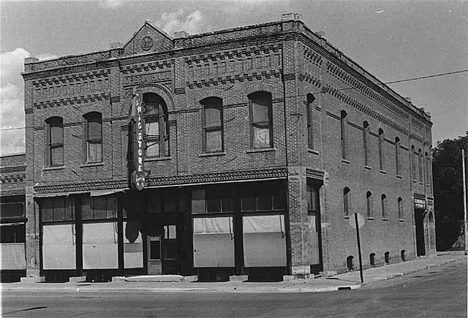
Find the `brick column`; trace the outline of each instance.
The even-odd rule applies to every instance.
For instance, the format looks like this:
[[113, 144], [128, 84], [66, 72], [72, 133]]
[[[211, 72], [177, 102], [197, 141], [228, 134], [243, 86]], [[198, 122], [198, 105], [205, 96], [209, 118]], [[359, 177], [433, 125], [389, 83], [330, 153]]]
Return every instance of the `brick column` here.
[[292, 275], [299, 276], [308, 276], [310, 273], [310, 266], [307, 255], [307, 247], [306, 249], [308, 227], [307, 220], [307, 189], [305, 168], [301, 167], [288, 167], [288, 199], [290, 246], [290, 251], [291, 255], [290, 262], [290, 271]]

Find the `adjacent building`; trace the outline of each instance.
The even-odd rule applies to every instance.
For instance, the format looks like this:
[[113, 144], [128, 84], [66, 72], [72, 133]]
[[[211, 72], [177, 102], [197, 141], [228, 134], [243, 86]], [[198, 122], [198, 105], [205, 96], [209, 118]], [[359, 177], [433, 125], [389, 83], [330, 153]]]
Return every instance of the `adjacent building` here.
[[[22, 181], [16, 201], [25, 210], [25, 274], [31, 278], [44, 277], [50, 281], [65, 281], [70, 277], [86, 275], [88, 279], [105, 280], [117, 275], [160, 274], [198, 275], [200, 279], [224, 279], [231, 275], [249, 275], [251, 279], [270, 279], [288, 275], [304, 277], [317, 273], [351, 270], [358, 266], [355, 230], [349, 224], [355, 212], [361, 214], [366, 222], [360, 230], [364, 267], [375, 266], [435, 253], [435, 240], [430, 148], [432, 123], [429, 115], [392, 90], [334, 47], [319, 33], [312, 32], [293, 14], [288, 14], [281, 21], [193, 35], [178, 31], [173, 38], [146, 21], [126, 44], [114, 43], [109, 50], [45, 61], [29, 58], [25, 60], [26, 153], [18, 167], [26, 167], [26, 179]], [[2, 220], [9, 195], [5, 190], [7, 166], [2, 169]]]

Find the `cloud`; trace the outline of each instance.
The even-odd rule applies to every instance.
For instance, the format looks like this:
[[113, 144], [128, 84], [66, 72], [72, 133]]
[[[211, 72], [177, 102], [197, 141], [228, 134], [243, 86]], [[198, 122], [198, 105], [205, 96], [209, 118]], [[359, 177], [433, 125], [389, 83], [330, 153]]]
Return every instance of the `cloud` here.
[[30, 56], [29, 52], [22, 48], [16, 48], [15, 50], [0, 54], [0, 132], [0, 154], [3, 155], [24, 152], [24, 129], [16, 129], [16, 128], [25, 126], [24, 105], [23, 81], [20, 73], [23, 71], [24, 59]]
[[99, 3], [102, 7], [107, 8], [113, 9], [119, 7], [123, 5], [125, 1], [123, 0], [100, 0]]
[[184, 9], [180, 9], [175, 12], [167, 13], [163, 13], [160, 18], [155, 24], [159, 27], [163, 29], [166, 33], [171, 34], [176, 31], [185, 31], [191, 34], [195, 34], [200, 32], [203, 27], [205, 23], [204, 18], [201, 12], [197, 10], [190, 13], [191, 14], [185, 15]]

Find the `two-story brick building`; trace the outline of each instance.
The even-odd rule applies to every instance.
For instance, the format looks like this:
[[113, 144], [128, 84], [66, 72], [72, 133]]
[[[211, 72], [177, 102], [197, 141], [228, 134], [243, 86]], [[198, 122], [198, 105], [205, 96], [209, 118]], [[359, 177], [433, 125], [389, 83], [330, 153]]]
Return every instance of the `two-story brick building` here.
[[361, 231], [364, 267], [408, 259], [435, 251], [430, 149], [432, 124], [430, 116], [374, 77], [292, 15], [285, 15], [281, 21], [194, 35], [178, 32], [173, 39], [147, 21], [125, 45], [113, 43], [110, 50], [43, 61], [28, 57], [25, 62], [26, 164], [25, 200], [26, 214], [26, 264], [28, 276], [59, 280], [78, 275], [104, 279], [114, 275], [149, 274], [176, 274], [215, 278], [244, 274], [269, 278], [284, 274], [304, 276], [322, 271], [343, 271], [357, 266], [356, 235], [348, 220], [355, 213], [360, 213], [367, 220]]

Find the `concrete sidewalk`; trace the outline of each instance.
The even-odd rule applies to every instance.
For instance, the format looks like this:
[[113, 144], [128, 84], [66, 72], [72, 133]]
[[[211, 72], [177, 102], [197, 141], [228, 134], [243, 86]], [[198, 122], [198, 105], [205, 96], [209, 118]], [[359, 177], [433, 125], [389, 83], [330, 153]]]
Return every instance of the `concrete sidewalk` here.
[[[218, 282], [149, 282], [121, 281], [109, 283], [89, 283], [85, 282], [69, 283], [5, 283], [0, 285], [2, 292], [15, 291], [43, 291], [50, 290], [68, 292], [126, 292], [130, 291], [161, 292], [222, 292], [245, 293], [267, 293], [290, 292], [316, 292], [335, 291], [343, 289], [356, 289], [361, 287], [359, 270], [325, 278], [309, 279], [296, 279], [288, 281], [263, 283], [242, 281]], [[371, 283], [423, 270], [466, 259], [464, 252], [449, 252], [447, 253], [439, 253], [435, 256], [424, 258], [419, 258], [415, 260], [368, 269], [364, 270], [364, 284]]]

